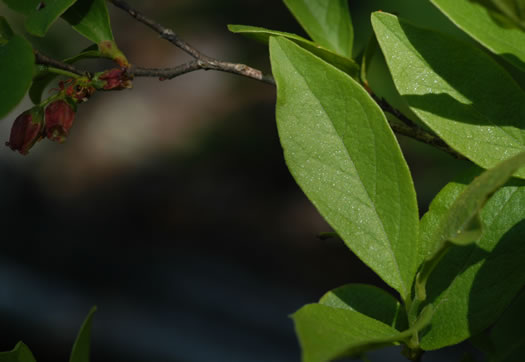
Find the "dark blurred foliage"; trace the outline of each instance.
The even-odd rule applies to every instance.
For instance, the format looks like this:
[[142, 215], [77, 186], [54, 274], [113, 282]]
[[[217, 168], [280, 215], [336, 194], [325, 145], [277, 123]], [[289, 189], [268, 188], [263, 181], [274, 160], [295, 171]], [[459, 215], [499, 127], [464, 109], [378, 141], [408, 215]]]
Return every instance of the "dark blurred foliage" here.
[[[289, 315], [306, 303], [315, 302], [325, 291], [349, 282], [371, 283], [389, 289], [338, 240], [318, 240], [317, 233], [331, 230], [294, 183], [285, 166], [274, 122], [275, 91], [271, 86], [228, 74], [199, 72], [162, 83], [155, 79], [136, 79], [134, 90], [95, 95], [87, 104], [80, 106], [77, 121], [65, 146], [40, 142], [26, 158], [5, 149], [0, 152], [0, 180], [2, 241], [0, 255], [0, 350], [10, 350], [19, 339], [28, 344], [39, 361], [66, 361], [78, 328], [91, 305], [98, 305], [93, 332], [93, 361], [298, 361], [300, 354]], [[249, 0], [205, 1], [129, 1], [136, 7], [166, 25], [203, 52], [221, 59], [245, 63], [270, 71], [266, 47], [227, 32], [226, 24], [247, 24], [304, 34], [280, 1]], [[185, 61], [188, 57], [119, 10], [110, 8], [115, 36], [132, 63], [153, 67], [171, 66]], [[430, 200], [465, 164], [427, 146], [404, 138], [400, 140], [414, 176], [422, 214]], [[350, 1], [356, 30], [357, 54], [370, 35], [369, 12], [373, 10], [395, 10], [417, 22], [453, 32], [453, 27], [426, 2]], [[39, 49], [57, 57], [66, 57], [89, 45], [62, 23], [55, 26], [45, 40], [33, 39]], [[379, 56], [375, 66], [377, 89], [387, 89], [391, 82]], [[30, 104], [26, 102], [0, 123], [0, 134], [7, 140], [11, 120]], [[375, 360], [402, 360], [397, 349], [375, 356]], [[104, 68], [108, 63], [87, 63], [82, 66]], [[395, 98], [392, 90], [383, 96]]]

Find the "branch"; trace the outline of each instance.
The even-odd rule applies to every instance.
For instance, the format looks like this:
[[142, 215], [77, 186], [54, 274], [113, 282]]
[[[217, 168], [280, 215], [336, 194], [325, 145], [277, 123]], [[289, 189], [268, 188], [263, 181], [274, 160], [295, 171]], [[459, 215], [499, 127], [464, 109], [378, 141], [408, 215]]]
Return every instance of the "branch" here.
[[[201, 69], [206, 70], [211, 70], [222, 71], [236, 74], [268, 83], [274, 85], [275, 83], [272, 76], [263, 74], [260, 70], [255, 69], [244, 64], [225, 62], [208, 56], [202, 53], [179, 37], [176, 34], [172, 29], [167, 28], [147, 17], [132, 7], [124, 1], [120, 0], [107, 0], [117, 7], [123, 10], [138, 21], [144, 24], [159, 34], [161, 38], [165, 39], [194, 58], [196, 62], [192, 62], [173, 68], [171, 73], [168, 69], [161, 70], [166, 73], [173, 76], [164, 78], [170, 79], [178, 75]], [[141, 71], [136, 74], [137, 68], [134, 75], [141, 76]]]
[[49, 66], [60, 69], [82, 76], [86, 76], [91, 77], [89, 72], [78, 69], [70, 64], [51, 58], [43, 54], [36, 50], [34, 50], [35, 59], [35, 63], [42, 65]]
[[391, 114], [403, 122], [393, 122], [389, 119], [389, 123], [394, 132], [404, 135], [435, 147], [451, 155], [457, 159], [465, 160], [466, 158], [448, 145], [440, 138], [416, 125], [413, 121], [392, 106], [383, 99], [379, 99], [372, 93], [372, 97], [383, 111]]

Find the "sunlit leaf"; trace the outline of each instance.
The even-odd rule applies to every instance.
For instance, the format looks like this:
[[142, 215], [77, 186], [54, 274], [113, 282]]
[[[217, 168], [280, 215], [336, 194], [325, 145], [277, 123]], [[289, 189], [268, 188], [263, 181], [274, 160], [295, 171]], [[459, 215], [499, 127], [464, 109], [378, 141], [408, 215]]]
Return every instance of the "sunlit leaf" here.
[[288, 168], [301, 188], [350, 249], [385, 281], [400, 293], [403, 298], [408, 294], [415, 273], [417, 254], [418, 214], [414, 188], [408, 168], [393, 134], [382, 111], [363, 88], [349, 76], [285, 38], [272, 38], [270, 44], [272, 69], [277, 85], [277, 97], [276, 116], [280, 138]]
[[295, 34], [277, 31], [258, 27], [241, 25], [228, 25], [228, 29], [232, 32], [242, 34], [249, 38], [268, 44], [270, 36], [282, 36], [292, 41], [326, 61], [352, 76], [354, 78], [358, 77], [359, 70], [359, 66], [354, 60], [338, 54], [315, 43]]
[[92, 319], [94, 313], [96, 312], [97, 308], [93, 307], [88, 314], [81, 327], [72, 349], [69, 362], [89, 362], [90, 360], [91, 331]]
[[284, 0], [284, 2], [289, 9], [308, 34], [315, 42], [344, 56], [350, 58], [352, 57], [353, 35], [353, 28], [349, 11], [347, 0]]
[[[416, 27], [389, 14], [383, 13], [373, 13], [372, 24], [398, 90], [415, 113], [433, 130], [452, 147], [482, 167], [489, 168], [513, 155], [525, 150], [525, 131], [523, 127], [523, 115], [525, 115], [525, 94], [507, 72], [485, 53], [477, 48], [438, 33]], [[525, 170], [521, 170], [516, 175], [525, 178]]]
[[525, 32], [515, 27], [509, 27], [502, 24], [491, 14], [490, 10], [476, 2], [469, 0], [432, 0], [432, 3], [442, 11], [453, 22], [460, 28], [492, 52], [503, 57], [503, 58], [522, 70], [525, 71], [525, 38]]
[[22, 342], [18, 342], [14, 349], [10, 351], [6, 352], [0, 352], [0, 362], [36, 362], [35, 358], [29, 348]]

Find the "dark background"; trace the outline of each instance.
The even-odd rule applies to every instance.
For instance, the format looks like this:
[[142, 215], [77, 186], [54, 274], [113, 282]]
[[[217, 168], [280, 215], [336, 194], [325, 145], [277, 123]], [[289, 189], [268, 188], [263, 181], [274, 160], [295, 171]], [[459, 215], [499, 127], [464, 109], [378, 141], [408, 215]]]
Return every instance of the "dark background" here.
[[[230, 74], [200, 71], [161, 83], [156, 79], [137, 79], [132, 90], [98, 94], [79, 108], [72, 133], [64, 146], [42, 141], [25, 157], [0, 148], [0, 227], [0, 350], [10, 350], [20, 339], [30, 346], [38, 361], [66, 361], [79, 326], [92, 305], [98, 305], [93, 328], [92, 361], [299, 361], [300, 353], [289, 315], [305, 304], [314, 302], [329, 289], [348, 283], [370, 283], [389, 289], [338, 240], [319, 240], [318, 233], [331, 230], [295, 184], [285, 166], [274, 122], [275, 88], [266, 84]], [[265, 46], [228, 32], [226, 24], [247, 24], [304, 34], [281, 1], [181, 1], [129, 1], [135, 7], [167, 26], [204, 53], [223, 60], [246, 63], [269, 72], [268, 54]], [[151, 67], [172, 66], [188, 60], [187, 56], [119, 10], [109, 6], [117, 42], [133, 64]], [[427, 146], [401, 137], [400, 141], [414, 177], [422, 214], [437, 191], [467, 164]], [[374, 10], [392, 11], [421, 25], [463, 36], [426, 1], [350, 1], [356, 36], [356, 55], [370, 36], [369, 13]], [[90, 44], [59, 21], [44, 40], [28, 36], [39, 50], [58, 58], [71, 56]], [[380, 56], [375, 57], [370, 76], [373, 88], [402, 109]], [[31, 105], [26, 99], [15, 111], [0, 122], [0, 139], [7, 141], [13, 118]], [[403, 360], [396, 348], [371, 354], [371, 361]], [[441, 361], [462, 353], [449, 348], [423, 361]], [[0, 12], [22, 29], [22, 20], [0, 4]], [[89, 62], [81, 64], [91, 69], [104, 69], [111, 64]]]

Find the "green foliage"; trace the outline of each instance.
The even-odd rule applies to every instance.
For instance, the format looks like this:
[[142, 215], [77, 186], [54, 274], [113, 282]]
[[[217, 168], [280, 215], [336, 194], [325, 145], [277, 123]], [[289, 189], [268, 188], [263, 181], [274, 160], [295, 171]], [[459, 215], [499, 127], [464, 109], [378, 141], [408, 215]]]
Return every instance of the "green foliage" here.
[[13, 350], [6, 352], [0, 352], [0, 362], [36, 362], [35, 358], [30, 350], [23, 342], [19, 342], [14, 348]]
[[[525, 92], [507, 71], [518, 73], [525, 70], [525, 2], [521, 0], [431, 0], [450, 20], [491, 52], [431, 30], [419, 28], [394, 15], [378, 12], [372, 14], [373, 35], [359, 60], [352, 59], [354, 31], [347, 0], [283, 0], [313, 41], [295, 34], [244, 25], [229, 25], [230, 30], [269, 45], [271, 66], [277, 87], [276, 121], [286, 163], [298, 185], [350, 250], [400, 295], [394, 296], [377, 287], [353, 283], [329, 291], [316, 303], [306, 305], [292, 315], [305, 362], [320, 362], [342, 357], [362, 357], [370, 349], [402, 344], [407, 358], [417, 361], [423, 352], [456, 344], [470, 338], [480, 345], [491, 361], [520, 361], [525, 353], [523, 331], [525, 296], [525, 242], [525, 182], [511, 177], [525, 178]], [[0, 118], [12, 110], [27, 92], [42, 113], [49, 104], [66, 104], [71, 124], [77, 104], [83, 102], [96, 90], [116, 90], [130, 87], [129, 63], [115, 44], [105, 0], [4, 1], [11, 9], [26, 16], [26, 31], [42, 37], [60, 16], [95, 45], [63, 61], [71, 65], [84, 58], [109, 57], [120, 66], [91, 75], [36, 63], [31, 44], [11, 29], [6, 19], [0, 16]], [[474, 168], [443, 188], [420, 221], [412, 177], [391, 126], [416, 130], [413, 136], [429, 131], [424, 140], [437, 136], [452, 149], [487, 170]], [[427, 129], [419, 129], [372, 93], [366, 79], [373, 56], [382, 51], [399, 94]], [[70, 362], [89, 362], [92, 309], [84, 322], [73, 347]], [[31, 362], [36, 359], [21, 341], [12, 351], [0, 353], [0, 362]], [[34, 120], [25, 112], [15, 129], [20, 139], [35, 142], [45, 136], [37, 131], [27, 134], [28, 124], [34, 131]], [[58, 93], [42, 101], [42, 92], [58, 74], [72, 78], [61, 84]], [[49, 113], [62, 120], [64, 115], [57, 110]], [[513, 66], [501, 67], [498, 56]], [[45, 119], [38, 124], [45, 130]]]
[[499, 55], [509, 62], [523, 71], [525, 71], [525, 49], [523, 45], [525, 42], [525, 32], [515, 27], [508, 27], [495, 20], [493, 14], [489, 9], [471, 0], [432, 0], [432, 3], [437, 7], [459, 27], [495, 54]]
[[364, 89], [350, 77], [285, 38], [271, 38], [270, 43], [270, 56], [278, 90], [276, 112], [279, 134], [288, 167], [301, 188], [350, 249], [404, 297], [408, 295], [416, 268], [418, 215], [415, 193], [409, 171], [395, 138], [381, 110]]
[[80, 329], [77, 337], [74, 343], [70, 357], [70, 362], [90, 362], [90, 356], [91, 332], [92, 318], [97, 309], [96, 307], [92, 307], [86, 318], [83, 323]]
[[229, 25], [228, 28], [231, 32], [242, 34], [249, 38], [268, 44], [270, 36], [281, 36], [293, 41], [300, 46], [307, 50], [355, 78], [357, 78], [359, 71], [359, 66], [353, 59], [343, 56], [313, 42], [295, 34], [283, 32], [257, 27], [241, 25]]
[[31, 83], [34, 70], [34, 58], [32, 48], [29, 42], [20, 36], [13, 33], [4, 18], [0, 17], [1, 30], [0, 37], [0, 78], [2, 82], [0, 89], [0, 117], [4, 117], [7, 113], [19, 103], [26, 93]]
[[[525, 113], [525, 94], [509, 74], [481, 50], [464, 43], [438, 33], [416, 27], [392, 15], [384, 13], [374, 13], [372, 17], [372, 25], [393, 77], [397, 89], [417, 116], [448, 144], [480, 166], [487, 168], [517, 153], [525, 150], [525, 132], [522, 117]], [[525, 169], [516, 175], [525, 178]]]
[[352, 58], [353, 34], [353, 29], [347, 0], [333, 0], [329, 1], [323, 0], [283, 0], [286, 5], [311, 38], [317, 43], [343, 56]]

